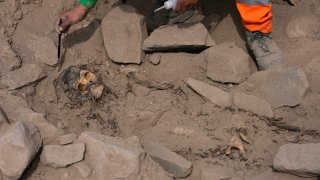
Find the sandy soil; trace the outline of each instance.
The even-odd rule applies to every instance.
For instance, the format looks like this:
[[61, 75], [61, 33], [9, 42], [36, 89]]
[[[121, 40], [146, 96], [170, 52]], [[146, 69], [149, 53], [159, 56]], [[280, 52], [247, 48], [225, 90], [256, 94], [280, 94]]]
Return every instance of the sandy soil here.
[[[254, 176], [264, 171], [272, 166], [274, 156], [280, 146], [289, 142], [305, 143], [310, 142], [319, 142], [320, 116], [320, 94], [309, 91], [301, 104], [294, 108], [280, 108], [276, 110], [276, 121], [270, 121], [245, 112], [234, 109], [221, 109], [203, 99], [185, 85], [185, 80], [190, 77], [200, 79], [208, 83], [213, 84], [206, 76], [204, 68], [204, 62], [194, 62], [193, 58], [196, 54], [178, 53], [170, 53], [162, 54], [163, 58], [160, 64], [156, 66], [147, 61], [139, 65], [121, 65], [113, 63], [108, 57], [104, 49], [100, 25], [101, 20], [111, 7], [106, 0], [101, 0], [98, 5], [83, 22], [72, 27], [64, 38], [64, 61], [60, 70], [55, 67], [45, 67], [48, 77], [35, 85], [23, 88], [15, 92], [19, 96], [25, 99], [34, 110], [45, 114], [48, 121], [68, 132], [73, 132], [77, 134], [90, 130], [113, 136], [127, 137], [132, 135], [136, 135], [143, 140], [149, 140], [160, 143], [194, 163], [195, 167], [194, 173], [186, 179], [198, 179], [197, 166], [203, 165], [210, 166], [220, 166], [233, 169], [237, 176], [241, 178]], [[13, 12], [17, 10], [23, 12], [23, 18], [17, 21], [16, 27], [6, 26], [6, 33], [11, 41], [13, 48], [25, 63], [34, 61], [28, 55], [27, 51], [21, 46], [25, 33], [33, 33], [49, 37], [56, 41], [52, 26], [56, 14], [65, 9], [70, 8], [74, 5], [73, 1], [52, 0], [24, 0]], [[300, 15], [320, 16], [319, 2], [315, 0], [303, 0], [298, 2], [298, 6], [290, 6], [286, 4], [274, 4], [273, 11], [275, 16], [273, 37], [282, 49], [290, 65], [304, 68], [311, 58], [320, 53], [319, 46], [320, 42], [317, 38], [295, 39], [290, 39], [285, 36], [285, 27], [289, 21]], [[55, 81], [63, 70], [70, 66], [80, 66], [84, 66], [97, 74], [107, 88], [103, 96], [99, 101], [89, 100], [79, 103], [70, 101], [65, 95], [55, 88]], [[223, 17], [217, 28], [211, 34], [213, 39], [219, 44], [224, 42], [235, 41], [237, 45], [247, 52], [244, 37], [244, 32], [233, 0], [210, 0], [203, 2], [205, 14], [218, 13]], [[22, 178], [32, 180], [49, 179], [62, 179], [64, 174], [68, 172], [68, 179], [77, 179], [76, 171], [72, 166], [64, 169], [54, 169], [40, 164], [39, 160], [35, 160]], [[234, 133], [244, 129], [251, 143], [244, 144], [247, 155], [247, 160], [240, 159], [239, 152], [235, 149], [233, 157], [224, 156], [224, 150]], [[149, 1], [129, 0], [127, 3], [137, 6], [143, 15], [151, 11], [153, 4]], [[237, 86], [213, 83], [217, 86], [229, 91]], [[257, 71], [252, 60], [251, 65], [252, 70]], [[133, 75], [130, 71], [138, 71], [138, 75]], [[289, 126], [297, 127], [290, 130]]]

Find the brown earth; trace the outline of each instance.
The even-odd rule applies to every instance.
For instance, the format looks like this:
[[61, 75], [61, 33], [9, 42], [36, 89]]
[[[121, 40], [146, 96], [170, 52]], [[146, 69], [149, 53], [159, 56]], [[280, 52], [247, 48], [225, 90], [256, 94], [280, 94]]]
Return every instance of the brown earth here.
[[[104, 48], [100, 25], [101, 20], [110, 9], [110, 5], [106, 0], [102, 0], [83, 22], [72, 27], [64, 37], [63, 42], [64, 47], [63, 56], [64, 61], [61, 68], [45, 66], [47, 77], [38, 83], [19, 89], [13, 93], [26, 100], [34, 111], [44, 113], [49, 122], [67, 132], [72, 132], [78, 134], [90, 130], [113, 136], [126, 137], [136, 135], [142, 140], [150, 140], [164, 145], [173, 151], [193, 162], [195, 167], [192, 175], [186, 179], [200, 179], [197, 166], [220, 166], [233, 169], [238, 178], [252, 177], [263, 172], [272, 166], [275, 154], [280, 146], [288, 142], [311, 143], [319, 142], [320, 116], [320, 94], [309, 90], [301, 104], [294, 108], [284, 107], [275, 110], [276, 120], [269, 120], [235, 109], [222, 109], [203, 99], [185, 85], [186, 78], [196, 78], [217, 86], [230, 92], [236, 85], [214, 83], [206, 78], [205, 62], [193, 62], [195, 54], [179, 53], [170, 53], [162, 54], [161, 63], [156, 66], [147, 61], [139, 65], [121, 65], [113, 63], [108, 57]], [[8, 9], [6, 0], [0, 3], [0, 17], [4, 25], [5, 34], [12, 43], [12, 47], [25, 64], [36, 61], [30, 57], [30, 53], [22, 45], [26, 34], [31, 33], [52, 38], [56, 41], [52, 25], [58, 13], [73, 6], [73, 1], [54, 0], [30, 1], [26, 0], [16, 1]], [[285, 34], [285, 29], [288, 22], [300, 15], [320, 17], [319, 0], [299, 0], [297, 6], [291, 6], [285, 3], [272, 5], [275, 19], [273, 37], [283, 51], [290, 65], [304, 68], [314, 56], [320, 54], [320, 41], [316, 38], [307, 38], [289, 39]], [[90, 70], [98, 75], [107, 89], [100, 100], [87, 100], [81, 103], [72, 102], [60, 91], [55, 88], [55, 81], [63, 70], [71, 66], [80, 66], [84, 65]], [[205, 14], [216, 13], [220, 14], [223, 18], [215, 30], [210, 32], [217, 45], [224, 42], [235, 41], [238, 46], [247, 52], [244, 37], [244, 30], [241, 25], [239, 16], [236, 10], [234, 0], [206, 0], [203, 5]], [[54, 169], [41, 164], [38, 157], [25, 172], [22, 179], [38, 180], [43, 179], [61, 179], [68, 172], [68, 179], [77, 179], [77, 173], [73, 166], [62, 169]], [[232, 158], [224, 155], [224, 149], [229, 143], [233, 135], [243, 128], [251, 144], [244, 143], [247, 160], [241, 159], [236, 149]], [[132, 4], [139, 8], [143, 14], [150, 12], [153, 4], [149, 1], [128, 0], [127, 4]], [[22, 19], [13, 18], [18, 11], [23, 13]], [[250, 67], [256, 71], [253, 60]]]

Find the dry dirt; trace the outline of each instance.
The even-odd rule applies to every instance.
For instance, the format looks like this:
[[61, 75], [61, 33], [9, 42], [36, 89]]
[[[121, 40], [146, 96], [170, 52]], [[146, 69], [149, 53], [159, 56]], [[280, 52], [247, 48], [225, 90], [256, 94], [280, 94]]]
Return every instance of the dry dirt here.
[[[73, 132], [77, 134], [90, 130], [113, 136], [126, 137], [135, 135], [144, 140], [150, 140], [166, 146], [192, 162], [195, 166], [194, 173], [186, 179], [199, 179], [198, 166], [202, 165], [213, 166], [217, 165], [234, 170], [238, 177], [251, 177], [261, 173], [272, 166], [274, 156], [280, 146], [289, 142], [307, 143], [320, 141], [320, 94], [309, 91], [300, 105], [294, 108], [280, 108], [275, 110], [276, 120], [269, 120], [235, 109], [222, 109], [203, 99], [185, 85], [185, 80], [190, 77], [196, 78], [212, 84], [214, 83], [207, 79], [203, 64], [192, 61], [195, 54], [179, 53], [168, 53], [163, 55], [168, 57], [156, 66], [147, 61], [139, 65], [121, 65], [113, 63], [108, 57], [104, 48], [100, 25], [101, 20], [111, 7], [106, 0], [101, 0], [96, 7], [83, 22], [72, 27], [64, 37], [63, 42], [64, 49], [63, 53], [64, 61], [61, 68], [46, 66], [47, 77], [36, 84], [19, 89], [14, 93], [27, 101], [34, 111], [44, 113], [48, 121], [67, 132]], [[4, 27], [15, 51], [24, 63], [33, 61], [21, 44], [26, 33], [32, 33], [56, 39], [52, 26], [56, 15], [61, 11], [74, 5], [73, 1], [53, 0], [24, 0], [18, 1], [11, 0], [13, 5], [5, 13], [14, 15], [16, 11], [23, 11], [23, 17], [14, 24], [9, 23]], [[320, 11], [318, 0], [301, 0], [296, 7], [285, 4], [273, 4], [273, 10], [275, 19], [273, 37], [282, 49], [290, 65], [304, 68], [311, 58], [320, 53], [319, 47], [320, 43], [319, 39], [290, 39], [285, 36], [285, 28], [288, 22], [299, 15], [319, 15]], [[98, 101], [89, 99], [80, 103], [71, 101], [55, 87], [55, 81], [63, 70], [71, 66], [84, 66], [99, 76], [106, 88], [102, 98]], [[230, 41], [236, 41], [237, 45], [247, 52], [244, 37], [244, 32], [236, 9], [234, 0], [208, 0], [204, 2], [204, 13], [209, 14], [214, 12], [219, 14], [223, 17], [217, 28], [210, 33], [217, 44]], [[22, 179], [38, 180], [43, 179], [60, 179], [67, 171], [69, 179], [75, 179], [76, 173], [74, 168], [55, 169], [42, 165], [37, 158], [26, 171]], [[228, 144], [234, 133], [240, 128], [246, 131], [250, 144], [244, 143], [247, 160], [240, 159], [238, 150], [234, 150], [233, 157], [229, 157], [224, 154], [224, 149]], [[129, 0], [127, 3], [137, 6], [143, 14], [150, 12], [153, 3], [148, 0]], [[236, 85], [220, 84], [214, 84], [228, 91], [233, 89]], [[256, 71], [253, 60], [251, 66], [252, 70]], [[0, 7], [8, 2], [0, 2]], [[12, 22], [8, 16], [5, 21]], [[139, 71], [136, 75], [130, 71]]]

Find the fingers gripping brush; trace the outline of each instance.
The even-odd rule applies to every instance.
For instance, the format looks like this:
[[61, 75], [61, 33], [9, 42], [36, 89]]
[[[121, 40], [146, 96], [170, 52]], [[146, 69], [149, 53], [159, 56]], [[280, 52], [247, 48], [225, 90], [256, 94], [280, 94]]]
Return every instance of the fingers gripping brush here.
[[155, 10], [154, 13], [158, 11], [164, 9], [168, 9], [166, 10], [171, 9], [175, 9], [177, 4], [177, 0], [169, 0], [165, 2], [163, 6]]

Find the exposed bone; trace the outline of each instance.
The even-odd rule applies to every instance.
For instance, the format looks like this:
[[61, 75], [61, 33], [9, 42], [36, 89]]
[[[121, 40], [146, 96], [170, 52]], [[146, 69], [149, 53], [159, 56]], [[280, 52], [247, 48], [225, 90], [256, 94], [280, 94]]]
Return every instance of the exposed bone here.
[[97, 78], [94, 74], [89, 71], [85, 70], [81, 70], [80, 73], [80, 78], [76, 85], [76, 89], [77, 89], [83, 92], [86, 91], [87, 88], [90, 83], [94, 83], [97, 82]]
[[241, 132], [239, 134], [241, 139], [245, 142], [249, 144], [251, 144], [250, 140]]
[[231, 155], [231, 150], [232, 148], [236, 148], [240, 150], [240, 152], [241, 156], [245, 158], [246, 156], [244, 148], [241, 141], [238, 137], [234, 136], [231, 139], [231, 140], [228, 146], [225, 151], [226, 155]]
[[100, 86], [94, 86], [90, 87], [90, 91], [93, 96], [97, 99], [99, 99], [102, 95], [104, 90], [104, 86], [102, 85], [98, 85]]

